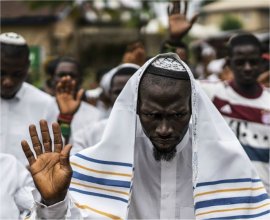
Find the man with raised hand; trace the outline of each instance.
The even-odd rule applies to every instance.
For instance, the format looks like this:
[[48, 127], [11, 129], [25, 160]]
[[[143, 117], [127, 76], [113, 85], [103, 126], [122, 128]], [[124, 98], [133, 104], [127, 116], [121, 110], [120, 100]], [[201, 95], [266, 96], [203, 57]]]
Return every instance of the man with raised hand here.
[[200, 219], [204, 218], [229, 219], [260, 217], [269, 217], [270, 211], [269, 198], [260, 179], [238, 141], [219, 113], [195, 81], [191, 72], [185, 63], [181, 61], [176, 54], [162, 54], [155, 57], [144, 64], [128, 82], [118, 98], [113, 108], [101, 142], [72, 156], [69, 163], [68, 157], [71, 146], [63, 147], [60, 136], [60, 130], [57, 124], [53, 124], [55, 149], [52, 153], [47, 124], [42, 121], [41, 126], [43, 137], [43, 144], [46, 152], [42, 152], [42, 145], [37, 138], [35, 126], [30, 125], [30, 132], [37, 159], [32, 153], [27, 142], [23, 141], [22, 146], [30, 164], [30, 169], [37, 188], [41, 194], [41, 198], [36, 197], [36, 209], [32, 214], [32, 218], [38, 217], [46, 219], [55, 218], [78, 219], [104, 218], [121, 219]]

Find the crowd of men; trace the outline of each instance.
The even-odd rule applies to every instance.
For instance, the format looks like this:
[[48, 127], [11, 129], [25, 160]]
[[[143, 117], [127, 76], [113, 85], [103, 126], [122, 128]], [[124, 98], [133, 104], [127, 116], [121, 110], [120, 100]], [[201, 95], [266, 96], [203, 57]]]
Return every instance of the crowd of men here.
[[[0, 150], [1, 176], [0, 219], [89, 219], [93, 218], [144, 219], [235, 219], [261, 218], [266, 219], [270, 217], [270, 158], [270, 91], [257, 80], [265, 71], [262, 54], [262, 44], [252, 33], [242, 33], [232, 36], [228, 43], [228, 57], [214, 60], [214, 51], [209, 45], [205, 45], [202, 52], [207, 62], [194, 67], [189, 63], [188, 48], [181, 40], [188, 32], [197, 18], [196, 14], [189, 22], [186, 18], [187, 6], [181, 14], [178, 3], [174, 3], [169, 15], [169, 32], [170, 38], [161, 44], [161, 54], [148, 59], [142, 43], [138, 42], [131, 44], [123, 56], [123, 62], [103, 75], [99, 88], [91, 91], [82, 90], [83, 71], [78, 61], [71, 57], [59, 57], [51, 62], [47, 71], [50, 71], [50, 82], [44, 92], [26, 82], [30, 62], [28, 44], [22, 35], [14, 33], [1, 33], [0, 38], [1, 60], [1, 142]], [[211, 76], [210, 72], [218, 66], [218, 73]]]

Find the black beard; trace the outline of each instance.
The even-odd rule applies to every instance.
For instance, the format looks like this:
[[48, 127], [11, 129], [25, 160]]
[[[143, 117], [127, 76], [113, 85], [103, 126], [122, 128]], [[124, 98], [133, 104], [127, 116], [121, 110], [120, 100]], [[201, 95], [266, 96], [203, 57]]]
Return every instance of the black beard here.
[[177, 151], [176, 148], [174, 148], [170, 151], [166, 152], [167, 151], [158, 151], [154, 146], [153, 148], [153, 155], [156, 161], [160, 161], [162, 160], [167, 161], [171, 161], [175, 156]]

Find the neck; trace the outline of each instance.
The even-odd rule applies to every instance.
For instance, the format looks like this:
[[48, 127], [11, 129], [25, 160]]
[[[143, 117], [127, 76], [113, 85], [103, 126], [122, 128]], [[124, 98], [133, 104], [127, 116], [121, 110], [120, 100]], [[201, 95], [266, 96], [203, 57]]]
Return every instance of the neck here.
[[239, 84], [234, 81], [231, 84], [232, 87], [240, 94], [246, 97], [251, 97], [249, 98], [255, 97], [253, 98], [257, 97], [261, 94], [262, 90], [261, 85], [260, 87], [259, 83], [256, 83], [248, 85]]

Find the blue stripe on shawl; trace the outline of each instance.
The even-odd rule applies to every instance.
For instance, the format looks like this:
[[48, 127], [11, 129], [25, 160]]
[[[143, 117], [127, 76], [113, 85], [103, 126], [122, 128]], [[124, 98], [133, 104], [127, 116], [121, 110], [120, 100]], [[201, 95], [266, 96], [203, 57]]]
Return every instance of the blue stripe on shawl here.
[[259, 182], [262, 180], [258, 179], [244, 178], [240, 178], [242, 179], [229, 179], [216, 181], [206, 182], [202, 182], [197, 184], [196, 187], [206, 186], [210, 185], [214, 185], [226, 183], [231, 183], [246, 182]]
[[85, 181], [102, 185], [104, 185], [118, 187], [130, 188], [131, 183], [128, 181], [115, 180], [100, 178], [95, 177], [86, 175], [84, 174], [78, 173], [80, 172], [73, 171], [73, 175], [72, 177], [77, 179]]
[[265, 200], [270, 198], [269, 197], [268, 194], [265, 193], [258, 196], [250, 197], [252, 196], [242, 197], [238, 197], [224, 198], [209, 200], [201, 201], [196, 203], [195, 205], [195, 209], [203, 208], [212, 206], [227, 205], [235, 204], [248, 203], [257, 203]]
[[75, 188], [70, 187], [69, 190], [70, 191], [80, 192], [78, 193], [94, 196], [101, 197], [111, 199], [118, 200], [123, 202], [128, 203], [128, 200], [124, 199], [120, 197], [113, 196], [97, 193], [91, 192], [77, 189]]
[[79, 157], [88, 161], [90, 161], [96, 163], [111, 165], [114, 165], [128, 167], [132, 167], [133, 165], [129, 163], [116, 162], [110, 161], [99, 160], [88, 157], [78, 153], [74, 155], [78, 157]]
[[268, 210], [257, 214], [249, 215], [241, 215], [235, 216], [221, 217], [215, 218], [217, 217], [213, 218], [209, 218], [212, 219], [243, 219], [256, 218], [260, 216], [262, 216], [270, 213], [270, 210]]
[[267, 163], [269, 162], [269, 149], [255, 148], [248, 145], [246, 145], [242, 144], [243, 147], [248, 156], [249, 156], [250, 160], [255, 161], [257, 161]]

